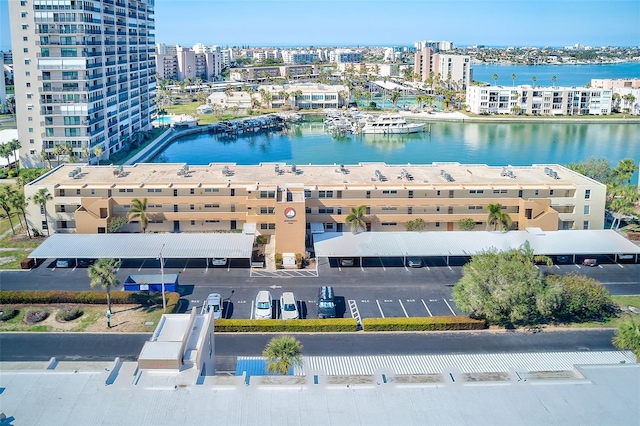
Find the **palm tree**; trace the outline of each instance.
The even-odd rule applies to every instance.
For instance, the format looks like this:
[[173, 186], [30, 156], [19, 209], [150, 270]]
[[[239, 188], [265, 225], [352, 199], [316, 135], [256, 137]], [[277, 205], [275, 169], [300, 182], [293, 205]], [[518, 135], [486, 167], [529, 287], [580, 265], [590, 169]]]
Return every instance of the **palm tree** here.
[[14, 156], [14, 161], [16, 169], [17, 170], [19, 170], [19, 151], [22, 146], [21, 145], [20, 141], [18, 139], [14, 139], [10, 141], [9, 141], [7, 145], [9, 145]]
[[32, 199], [34, 203], [39, 204], [43, 209], [45, 218], [45, 222], [47, 230], [47, 234], [49, 237], [50, 233], [48, 223], [47, 202], [53, 199], [47, 188], [41, 188], [34, 194]]
[[5, 211], [7, 217], [10, 223], [11, 229], [14, 236], [15, 234], [15, 230], [11, 218], [11, 200], [15, 191], [11, 187], [10, 185], [3, 185], [0, 191], [0, 208]]
[[362, 205], [357, 207], [352, 207], [349, 215], [345, 219], [345, 223], [350, 225], [353, 233], [355, 233], [361, 228], [366, 231], [366, 224], [364, 221], [363, 217], [367, 209], [367, 205]]
[[614, 170], [615, 175], [624, 183], [626, 180], [630, 185], [632, 175], [638, 170], [638, 166], [634, 160], [630, 158], [627, 158], [619, 161], [617, 166]]
[[134, 219], [138, 219], [140, 223], [143, 232], [144, 234], [148, 224], [149, 217], [147, 211], [147, 197], [142, 200], [135, 198], [131, 202], [131, 208], [127, 214], [127, 219], [130, 221]]
[[511, 76], [512, 80], [512, 86], [516, 86], [515, 85], [516, 74], [514, 72]]
[[50, 169], [52, 167], [51, 164], [51, 160], [48, 152], [43, 148], [42, 149], [40, 153], [40, 161], [43, 163], [48, 163]]
[[270, 340], [263, 351], [263, 355], [266, 359], [267, 365], [267, 371], [274, 373], [279, 373], [286, 376], [292, 366], [302, 366], [302, 356], [301, 354], [303, 346], [298, 340], [291, 336], [283, 335], [284, 336], [275, 337]]
[[400, 99], [401, 95], [400, 91], [396, 89], [394, 89], [391, 94], [390, 97], [390, 99], [394, 107], [394, 109], [397, 105], [398, 100]]
[[26, 208], [28, 204], [29, 199], [25, 196], [23, 192], [19, 191], [15, 191], [11, 200], [13, 208], [17, 210], [21, 213], [24, 220], [24, 225], [27, 231], [27, 233], [30, 239], [32, 238], [29, 228], [26, 215]]
[[60, 164], [60, 155], [64, 154], [63, 153], [63, 146], [60, 144], [56, 144], [53, 149], [52, 153], [56, 156], [56, 161], [58, 167]]
[[102, 157], [103, 151], [101, 145], [96, 145], [93, 150], [93, 152], [96, 158], [96, 162], [99, 166], [101, 155]]
[[557, 78], [555, 75], [551, 77], [552, 82], [552, 86], [555, 86], [555, 83], [557, 79]]
[[89, 267], [87, 271], [90, 278], [90, 284], [92, 288], [100, 287], [106, 290], [107, 298], [108, 311], [111, 311], [111, 305], [110, 294], [111, 288], [119, 287], [120, 283], [116, 278], [116, 272], [120, 265], [120, 261], [115, 259], [102, 258]]
[[494, 226], [494, 230], [496, 230], [498, 224], [501, 224], [504, 230], [507, 230], [510, 225], [511, 225], [512, 221], [510, 217], [507, 213], [503, 213], [501, 204], [497, 203], [495, 204], [489, 204], [487, 207], [488, 213], [487, 224], [490, 226], [492, 223]]
[[616, 331], [616, 334], [612, 341], [616, 347], [622, 350], [628, 349], [632, 350], [635, 355], [637, 360], [640, 360], [640, 322], [636, 322], [632, 317], [627, 321], [621, 323]]
[[281, 90], [278, 94], [283, 100], [283, 102], [282, 107], [286, 107], [285, 106], [288, 102], [288, 100], [290, 96], [289, 92], [288, 92], [285, 90]]
[[11, 155], [13, 154], [9, 143], [5, 143], [7, 144], [0, 144], [0, 156], [5, 158], [7, 162], [7, 167], [10, 167], [11, 164], [10, 159]]
[[531, 79], [532, 81], [533, 87], [535, 87], [535, 82], [536, 84], [537, 79], [534, 75]]

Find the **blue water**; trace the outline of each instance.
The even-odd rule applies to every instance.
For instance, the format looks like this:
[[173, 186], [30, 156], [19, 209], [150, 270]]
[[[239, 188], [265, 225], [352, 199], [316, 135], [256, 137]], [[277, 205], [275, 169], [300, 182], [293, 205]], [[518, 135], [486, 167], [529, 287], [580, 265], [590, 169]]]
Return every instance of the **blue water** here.
[[629, 63], [598, 65], [538, 65], [534, 66], [520, 65], [472, 65], [473, 75], [473, 80], [494, 84], [493, 75], [498, 74], [497, 85], [513, 86], [512, 74], [516, 74], [515, 85], [532, 84], [532, 77], [536, 77], [536, 86], [552, 86], [552, 76], [558, 77], [554, 85], [570, 87], [588, 85], [592, 78], [640, 78], [640, 63]]
[[210, 134], [188, 136], [173, 143], [151, 162], [187, 163], [194, 165], [216, 162], [231, 162], [239, 164], [257, 164], [263, 162], [285, 162], [289, 164], [352, 164], [360, 162], [385, 162], [391, 164], [446, 162], [475, 163], [494, 165], [524, 165], [550, 163], [566, 164], [584, 160], [589, 157], [606, 158], [614, 165], [622, 158], [631, 158], [640, 163], [640, 124], [520, 123], [501, 124], [491, 123], [431, 122], [425, 129], [432, 129], [428, 132], [409, 135], [362, 135], [335, 139], [325, 132], [321, 122], [305, 122], [283, 132], [272, 132], [231, 138]]

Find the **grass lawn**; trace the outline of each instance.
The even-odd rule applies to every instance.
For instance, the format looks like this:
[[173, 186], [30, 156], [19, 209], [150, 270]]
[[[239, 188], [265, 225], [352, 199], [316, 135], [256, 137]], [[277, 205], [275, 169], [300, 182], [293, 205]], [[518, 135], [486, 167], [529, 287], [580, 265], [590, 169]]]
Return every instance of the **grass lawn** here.
[[[107, 305], [1, 305], [0, 310], [19, 309], [19, 314], [11, 320], [5, 321], [0, 321], [0, 332], [138, 332], [153, 332], [162, 314], [162, 306], [145, 307], [138, 305], [112, 305], [111, 328], [107, 328], [105, 314]], [[82, 308], [83, 315], [73, 321], [65, 322], [59, 321], [55, 315], [64, 307]], [[50, 313], [48, 318], [40, 323], [29, 324], [24, 321], [26, 313], [33, 310], [44, 310]], [[144, 325], [149, 322], [153, 325]]]
[[0, 251], [0, 270], [20, 269], [20, 264], [21, 260], [25, 258], [29, 254], [30, 250], [16, 249], [17, 250], [5, 251]]
[[[596, 321], [581, 323], [574, 323], [570, 324], [570, 327], [583, 328], [596, 328], [600, 327], [617, 328], [620, 324], [624, 322], [629, 318], [633, 317], [640, 320], [640, 315], [626, 312], [621, 312], [618, 317], [610, 318], [603, 321]], [[627, 308], [629, 305], [640, 309], [640, 295], [636, 296], [612, 296], [612, 301], [622, 308]]]

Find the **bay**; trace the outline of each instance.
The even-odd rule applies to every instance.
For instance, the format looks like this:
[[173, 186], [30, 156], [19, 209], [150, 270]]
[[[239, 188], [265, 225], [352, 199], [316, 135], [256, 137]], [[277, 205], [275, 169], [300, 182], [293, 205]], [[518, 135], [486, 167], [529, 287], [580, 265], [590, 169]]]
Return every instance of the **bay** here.
[[438, 162], [457, 162], [471, 164], [506, 165], [563, 164], [585, 160], [590, 157], [607, 159], [614, 165], [623, 158], [631, 158], [640, 163], [640, 124], [586, 123], [506, 123], [432, 122], [426, 125], [432, 131], [408, 135], [362, 135], [335, 139], [325, 131], [321, 121], [311, 121], [295, 125], [283, 132], [267, 132], [232, 138], [214, 134], [202, 134], [184, 137], [172, 143], [150, 161], [155, 162], [185, 163], [195, 165], [224, 162], [248, 165], [264, 162], [283, 162], [289, 164], [353, 164], [361, 162], [385, 162], [389, 164], [420, 164]]
[[554, 85], [569, 87], [586, 85], [594, 78], [602, 79], [609, 78], [615, 79], [626, 78], [640, 78], [640, 62], [604, 64], [566, 65], [494, 65], [472, 64], [473, 80], [494, 84], [493, 74], [498, 74], [497, 85], [508, 86], [513, 86], [512, 74], [516, 74], [515, 85], [532, 85], [532, 77], [536, 77], [536, 86], [552, 86], [552, 76], [558, 77]]

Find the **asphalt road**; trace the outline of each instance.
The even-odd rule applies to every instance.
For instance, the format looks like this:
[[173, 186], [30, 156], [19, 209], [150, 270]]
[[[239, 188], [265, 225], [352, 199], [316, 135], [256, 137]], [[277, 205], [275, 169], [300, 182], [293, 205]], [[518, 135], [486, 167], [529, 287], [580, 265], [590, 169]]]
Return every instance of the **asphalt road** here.
[[[303, 354], [308, 356], [393, 355], [534, 352], [549, 351], [601, 351], [616, 350], [611, 341], [614, 334], [613, 330], [590, 330], [526, 332], [521, 331], [505, 332], [441, 332], [419, 333], [375, 333], [293, 334], [303, 345]], [[126, 360], [135, 360], [150, 334], [99, 334], [77, 333], [59, 334], [37, 333], [0, 333], [0, 361], [48, 361], [52, 356], [62, 361], [111, 361], [117, 357]], [[265, 334], [228, 334], [218, 333], [215, 337], [216, 356], [227, 361], [220, 364], [233, 368], [235, 356], [260, 356], [265, 345], [273, 335]]]

